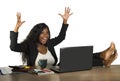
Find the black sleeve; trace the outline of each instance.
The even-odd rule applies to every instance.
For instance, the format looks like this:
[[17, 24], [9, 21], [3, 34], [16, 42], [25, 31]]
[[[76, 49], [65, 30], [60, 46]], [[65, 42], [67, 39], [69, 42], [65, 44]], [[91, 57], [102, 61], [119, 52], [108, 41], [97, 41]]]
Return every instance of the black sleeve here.
[[58, 44], [64, 40], [66, 35], [67, 27], [68, 29], [68, 24], [64, 24], [63, 22], [61, 30], [58, 36], [54, 38], [53, 37], [50, 41], [50, 43], [54, 46]]
[[25, 43], [17, 43], [18, 33], [19, 32], [10, 31], [10, 48], [12, 51], [21, 52], [25, 52], [25, 51], [27, 48], [27, 44]]

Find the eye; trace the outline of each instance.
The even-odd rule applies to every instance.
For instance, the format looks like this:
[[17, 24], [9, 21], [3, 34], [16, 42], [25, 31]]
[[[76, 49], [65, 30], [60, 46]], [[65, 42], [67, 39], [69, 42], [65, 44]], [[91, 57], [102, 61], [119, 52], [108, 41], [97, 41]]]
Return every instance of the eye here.
[[44, 31], [40, 32], [43, 33], [44, 33]]

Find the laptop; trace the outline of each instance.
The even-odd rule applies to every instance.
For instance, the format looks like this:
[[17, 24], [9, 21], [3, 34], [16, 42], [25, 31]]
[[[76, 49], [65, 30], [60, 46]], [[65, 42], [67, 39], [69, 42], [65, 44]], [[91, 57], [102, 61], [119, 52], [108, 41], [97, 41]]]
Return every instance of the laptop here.
[[80, 71], [84, 70], [88, 70], [92, 68], [92, 64], [93, 50], [93, 46], [79, 46], [75, 47], [68, 47], [60, 48], [60, 62], [59, 66], [55, 66], [50, 69], [53, 70], [53, 71], [58, 73], [67, 72]]

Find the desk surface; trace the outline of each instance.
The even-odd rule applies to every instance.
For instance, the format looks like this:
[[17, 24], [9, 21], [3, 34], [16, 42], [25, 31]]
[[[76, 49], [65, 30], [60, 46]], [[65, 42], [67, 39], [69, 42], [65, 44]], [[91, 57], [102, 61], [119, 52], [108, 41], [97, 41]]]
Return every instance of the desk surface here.
[[18, 74], [4, 75], [0, 75], [0, 81], [120, 81], [120, 65], [113, 65], [109, 68], [99, 67], [94, 67], [90, 70], [82, 71], [73, 72], [63, 73], [51, 74], [45, 75], [41, 75], [37, 76], [39, 75], [27, 74], [28, 73]]

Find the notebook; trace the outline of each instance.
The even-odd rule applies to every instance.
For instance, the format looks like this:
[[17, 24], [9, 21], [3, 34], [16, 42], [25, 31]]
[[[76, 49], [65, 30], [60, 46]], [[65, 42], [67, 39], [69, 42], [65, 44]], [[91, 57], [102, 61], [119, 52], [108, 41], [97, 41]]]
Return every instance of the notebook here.
[[59, 73], [64, 72], [70, 72], [77, 71], [88, 70], [92, 68], [92, 64], [93, 50], [93, 46], [78, 46], [74, 47], [68, 47], [60, 48], [60, 62], [59, 66], [55, 66], [50, 69], [52, 70]]

